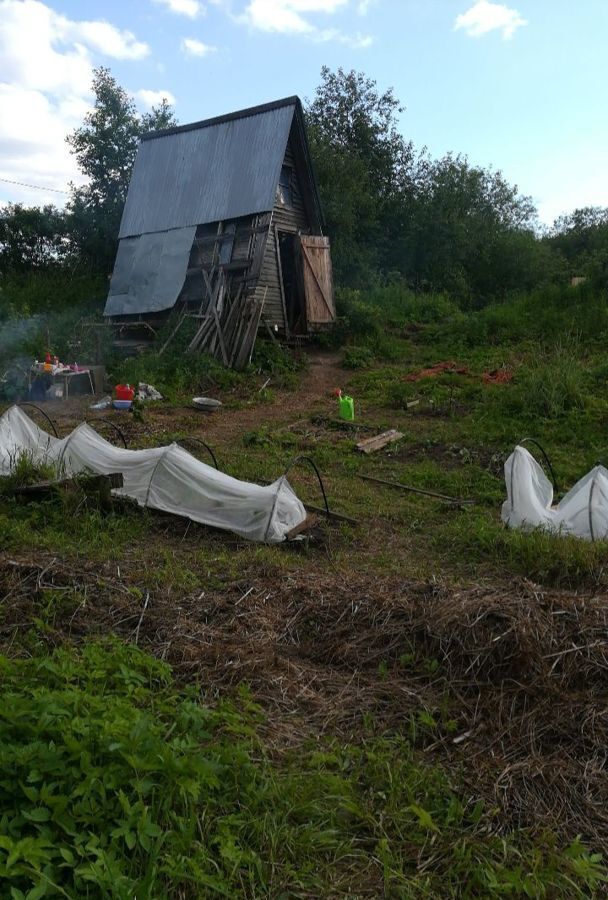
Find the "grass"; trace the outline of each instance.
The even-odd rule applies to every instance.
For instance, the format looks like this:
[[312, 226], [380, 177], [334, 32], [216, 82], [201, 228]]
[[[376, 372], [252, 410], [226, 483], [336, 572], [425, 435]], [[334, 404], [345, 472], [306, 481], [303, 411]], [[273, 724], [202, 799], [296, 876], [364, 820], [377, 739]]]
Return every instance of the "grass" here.
[[[237, 408], [252, 401], [258, 402], [262, 399], [272, 400], [270, 393], [265, 398], [260, 396], [259, 386], [251, 377], [254, 373], [272, 375], [273, 385], [280, 387], [293, 387], [297, 382], [298, 363], [279, 344], [263, 339], [257, 342], [252, 361], [246, 372], [241, 373], [225, 368], [212, 357], [205, 354], [189, 354], [187, 348], [196, 328], [195, 320], [188, 320], [181, 328], [164, 353], [160, 355], [157, 349], [139, 356], [120, 360], [115, 358], [112, 362], [111, 375], [114, 381], [136, 384], [140, 381], [153, 384], [166, 398], [175, 403], [189, 402], [194, 394], [222, 391], [225, 403], [232, 408]], [[158, 347], [162, 346], [174, 327], [174, 322], [170, 319], [158, 336]]]
[[[297, 453], [313, 455], [323, 473], [332, 506], [361, 523], [324, 529], [317, 544], [262, 546], [127, 506], [107, 512], [85, 504], [72, 508], [59, 495], [34, 504], [0, 497], [0, 544], [15, 557], [54, 558], [125, 582], [133, 598], [134, 629], [145, 596], [167, 598], [178, 628], [183, 601], [206, 623], [208, 597], [217, 597], [221, 615], [235, 622], [234, 660], [247, 633], [247, 590], [275, 582], [340, 584], [350, 576], [466, 585], [486, 583], [509, 593], [515, 580], [601, 595], [608, 585], [608, 545], [503, 529], [499, 516], [505, 493], [502, 465], [518, 440], [529, 434], [541, 441], [554, 463], [561, 495], [599, 459], [608, 460], [608, 391], [606, 298], [587, 290], [549, 289], [465, 314], [445, 296], [420, 296], [396, 285], [370, 292], [340, 292], [341, 327], [327, 342], [341, 345], [344, 389], [355, 398], [358, 422], [402, 431], [403, 440], [368, 458], [353, 451], [357, 433], [333, 427], [336, 399], [317, 397], [313, 411], [289, 401], [307, 373], [271, 343], [260, 343], [252, 367], [242, 374], [227, 372], [206, 357], [186, 358], [180, 349], [112, 364], [116, 379], [151, 382], [169, 398], [132, 423], [136, 446], [154, 445], [180, 432], [198, 433], [212, 444], [225, 472], [256, 482], [275, 480]], [[216, 694], [192, 674], [188, 685], [174, 679], [169, 669], [130, 645], [84, 642], [80, 648], [52, 652], [55, 622], [85, 605], [95, 621], [95, 599], [78, 585], [72, 588], [41, 587], [33, 611], [34, 632], [16, 628], [9, 647], [18, 660], [3, 659], [0, 692], [0, 801], [0, 873], [15, 896], [209, 896], [580, 897], [600, 895], [605, 869], [591, 847], [544, 827], [502, 835], [500, 808], [479, 803], [471, 778], [420, 747], [420, 733], [449, 747], [452, 735], [441, 706], [404, 713], [400, 728], [385, 735], [372, 719], [360, 732], [267, 744], [265, 720], [247, 693]], [[432, 499], [362, 481], [360, 473], [477, 501], [472, 508], [454, 508]], [[226, 404], [220, 420], [199, 419], [178, 406], [198, 391], [218, 393]], [[412, 684], [436, 681], [438, 661], [403, 654], [399, 665], [411, 672]], [[308, 470], [297, 468], [288, 476], [299, 496], [320, 506], [319, 487]], [[468, 370], [410, 382], [404, 376], [446, 359]], [[378, 684], [389, 683], [396, 661], [388, 653], [375, 662]], [[482, 375], [503, 366], [514, 374], [509, 384], [487, 384]], [[37, 476], [25, 462], [17, 476], [24, 484]], [[272, 378], [266, 396], [258, 392], [267, 372]], [[290, 717], [272, 725], [290, 730]]]
[[49, 480], [57, 477], [55, 467], [50, 464], [39, 463], [35, 459], [33, 454], [26, 452], [21, 452], [12, 461], [10, 473], [4, 476], [0, 481], [0, 497], [3, 493], [8, 496], [14, 489], [29, 486], [42, 481]]
[[55, 494], [42, 501], [27, 502], [11, 497], [3, 497], [0, 507], [0, 545], [7, 551], [20, 550], [35, 553], [42, 550], [60, 553], [66, 556], [85, 556], [93, 560], [103, 560], [113, 557], [117, 549], [138, 538], [144, 539], [149, 529], [149, 517], [138, 510], [129, 508], [109, 513], [89, 504], [78, 504], [76, 509], [72, 497]]
[[0, 877], [13, 898], [105, 896], [150, 898], [184, 891], [190, 896], [276, 896], [302, 893], [323, 896], [373, 890], [379, 894], [412, 897], [500, 897], [506, 894], [583, 896], [605, 880], [599, 860], [577, 842], [561, 848], [548, 833], [534, 839], [524, 832], [497, 839], [486, 834], [491, 812], [473, 797], [459, 796], [440, 769], [417, 760], [407, 739], [365, 737], [356, 745], [327, 740], [271, 760], [258, 737], [259, 712], [244, 692], [237, 704], [206, 705], [195, 688], [176, 688], [169, 668], [131, 646], [108, 642], [88, 644], [80, 653], [59, 649], [54, 654], [1, 662], [0, 777]]

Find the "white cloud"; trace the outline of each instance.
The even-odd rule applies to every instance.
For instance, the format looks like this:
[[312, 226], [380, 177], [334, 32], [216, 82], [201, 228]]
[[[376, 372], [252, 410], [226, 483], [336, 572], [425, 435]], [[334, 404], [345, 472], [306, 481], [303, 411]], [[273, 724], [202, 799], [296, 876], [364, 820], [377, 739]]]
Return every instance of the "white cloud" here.
[[[320, 28], [315, 17], [332, 15], [346, 8], [351, 0], [249, 0], [242, 13], [234, 17], [239, 23], [248, 25], [253, 29], [269, 33], [302, 35], [319, 42], [335, 41], [356, 48], [369, 47], [373, 42], [373, 38], [359, 33], [352, 35], [335, 28]], [[358, 0], [357, 11], [364, 15], [375, 0]], [[217, 5], [222, 5], [223, 0], [209, 0]]]
[[135, 92], [135, 96], [140, 102], [145, 109], [150, 109], [159, 106], [165, 98], [169, 104], [174, 105], [176, 101], [175, 97], [170, 91], [164, 90], [159, 90], [141, 89]]
[[317, 13], [332, 14], [345, 5], [349, 0], [250, 0], [240, 18], [256, 29], [268, 32], [291, 33], [311, 33], [317, 29], [304, 14]]
[[185, 16], [193, 19], [204, 12], [204, 6], [197, 0], [155, 0], [153, 1], [164, 6], [171, 12], [176, 14]]
[[323, 43], [333, 41], [337, 42], [355, 49], [368, 49], [374, 42], [374, 38], [369, 35], [364, 35], [358, 32], [354, 34], [350, 34], [341, 32], [337, 29], [328, 29], [317, 31], [314, 36], [314, 40]]
[[[91, 103], [90, 87], [95, 56], [135, 60], [146, 56], [150, 49], [127, 31], [122, 31], [106, 21], [73, 20], [59, 14], [40, 0], [0, 0], [0, 177], [63, 190], [70, 180], [82, 181], [64, 137], [80, 124]], [[61, 195], [30, 190], [0, 183], [0, 197], [26, 203], [61, 202]]]
[[149, 54], [150, 50], [147, 44], [136, 40], [135, 36], [130, 31], [121, 31], [106, 21], [88, 21], [76, 22], [60, 17], [59, 28], [63, 30], [62, 38], [66, 40], [80, 41], [91, 49], [112, 58], [138, 60], [143, 58]]
[[463, 29], [469, 37], [479, 38], [492, 31], [497, 30], [502, 32], [503, 39], [507, 40], [511, 39], [518, 28], [527, 25], [527, 20], [522, 17], [518, 10], [510, 8], [503, 4], [494, 3], [489, 0], [478, 0], [467, 11], [456, 18], [454, 26], [455, 30]]
[[181, 43], [180, 47], [183, 53], [190, 56], [203, 57], [213, 53], [217, 51], [217, 47], [206, 44], [194, 38], [184, 38]]

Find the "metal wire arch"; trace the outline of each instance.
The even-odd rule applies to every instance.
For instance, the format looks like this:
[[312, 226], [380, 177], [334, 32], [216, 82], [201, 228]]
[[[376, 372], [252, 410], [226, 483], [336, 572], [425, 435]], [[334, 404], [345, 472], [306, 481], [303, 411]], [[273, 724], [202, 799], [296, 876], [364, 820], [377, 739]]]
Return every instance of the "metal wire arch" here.
[[534, 438], [530, 437], [525, 437], [517, 443], [521, 446], [527, 443], [532, 443], [539, 449], [542, 454], [550, 473], [555, 493], [559, 492], [558, 482], [551, 462], [546, 452], [540, 442]]
[[120, 427], [113, 422], [107, 419], [85, 419], [86, 424], [93, 426], [97, 426], [102, 425], [109, 426], [117, 432], [121, 439], [123, 443], [125, 449], [128, 449], [128, 443], [123, 431]]

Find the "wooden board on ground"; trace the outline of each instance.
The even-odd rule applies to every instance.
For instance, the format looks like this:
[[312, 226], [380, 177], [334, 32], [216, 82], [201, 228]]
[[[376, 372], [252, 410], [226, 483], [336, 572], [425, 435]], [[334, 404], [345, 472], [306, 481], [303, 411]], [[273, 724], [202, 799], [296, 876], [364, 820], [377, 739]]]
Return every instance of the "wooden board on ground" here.
[[357, 451], [367, 454], [371, 454], [391, 443], [398, 441], [405, 436], [400, 432], [392, 429], [383, 433], [359, 442], [356, 446]]
[[11, 488], [10, 492], [15, 495], [34, 500], [43, 498], [57, 490], [68, 491], [76, 491], [88, 497], [96, 497], [102, 505], [109, 506], [112, 499], [112, 490], [123, 486], [123, 473], [111, 473], [107, 475], [83, 473], [79, 475], [53, 480], [47, 480], [27, 485], [18, 485]]
[[319, 520], [318, 516], [310, 513], [304, 520], [289, 531], [285, 536], [286, 540], [292, 540], [303, 533], [310, 530], [318, 524]]
[[433, 498], [455, 505], [463, 507], [475, 504], [475, 499], [458, 498], [429, 490], [415, 487], [396, 482], [386, 480], [359, 473], [357, 477], [363, 480], [417, 494]]

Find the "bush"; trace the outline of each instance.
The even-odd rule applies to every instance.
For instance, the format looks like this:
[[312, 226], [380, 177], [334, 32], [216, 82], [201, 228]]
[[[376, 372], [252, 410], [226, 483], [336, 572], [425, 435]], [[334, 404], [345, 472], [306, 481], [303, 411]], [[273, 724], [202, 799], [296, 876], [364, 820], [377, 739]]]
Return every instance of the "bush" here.
[[588, 385], [588, 377], [585, 369], [572, 345], [562, 344], [556, 347], [553, 353], [539, 353], [533, 356], [528, 363], [522, 365], [517, 369], [515, 382], [494, 395], [495, 401], [504, 406], [506, 410], [532, 417], [555, 419], [570, 411], [583, 409], [587, 403]]
[[345, 349], [342, 359], [342, 367], [355, 370], [368, 367], [373, 363], [374, 356], [371, 350], [366, 347], [356, 346]]
[[387, 327], [393, 330], [402, 330], [410, 325], [442, 323], [462, 320], [464, 316], [456, 304], [444, 294], [415, 293], [402, 282], [396, 282], [364, 292], [352, 289], [337, 289], [337, 313], [344, 318], [346, 328], [351, 335], [369, 338], [384, 332]]
[[344, 333], [354, 336], [368, 337], [380, 331], [382, 319], [380, 310], [373, 307], [362, 299], [361, 291], [348, 288], [338, 288], [336, 292], [336, 306], [337, 314], [342, 320], [341, 327]]
[[7, 274], [0, 276], [0, 319], [17, 318], [25, 318], [41, 313], [52, 314], [62, 310], [77, 312], [82, 308], [88, 311], [94, 301], [97, 313], [102, 314], [108, 287], [106, 279], [102, 276], [80, 271], [73, 272], [66, 268], [51, 269], [20, 274]]
[[590, 284], [584, 284], [576, 288], [567, 285], [550, 286], [525, 294], [514, 294], [500, 303], [493, 304], [463, 319], [461, 332], [464, 340], [469, 345], [513, 343], [529, 340], [544, 344], [566, 340], [572, 337], [594, 341], [608, 332], [608, 302], [605, 292], [595, 290]]

